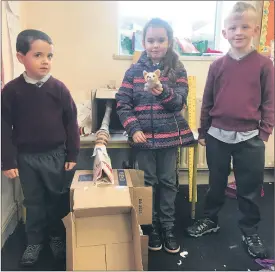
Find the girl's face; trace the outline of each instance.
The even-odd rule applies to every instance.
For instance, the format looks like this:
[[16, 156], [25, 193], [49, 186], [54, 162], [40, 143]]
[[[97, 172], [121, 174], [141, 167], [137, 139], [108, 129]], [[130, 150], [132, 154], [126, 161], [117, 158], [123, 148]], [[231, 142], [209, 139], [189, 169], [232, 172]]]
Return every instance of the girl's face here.
[[161, 27], [149, 27], [147, 30], [145, 37], [145, 40], [143, 41], [143, 45], [147, 53], [148, 57], [150, 57], [154, 63], [157, 63], [166, 55], [168, 48], [170, 45], [168, 38], [166, 29]]

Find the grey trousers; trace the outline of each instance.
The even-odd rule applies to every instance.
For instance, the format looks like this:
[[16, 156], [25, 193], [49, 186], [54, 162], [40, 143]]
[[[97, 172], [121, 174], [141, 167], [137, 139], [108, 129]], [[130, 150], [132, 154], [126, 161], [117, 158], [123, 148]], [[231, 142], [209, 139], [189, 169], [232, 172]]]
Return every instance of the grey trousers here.
[[207, 134], [206, 139], [206, 153], [209, 170], [209, 188], [205, 200], [204, 216], [209, 218], [216, 222], [218, 221], [218, 214], [222, 207], [225, 201], [225, 192], [228, 181], [228, 168], [230, 167], [231, 155], [233, 158], [233, 167], [236, 180], [238, 205], [241, 216], [239, 220], [239, 226], [242, 232], [246, 235], [251, 235], [257, 233], [258, 225], [260, 221], [260, 214], [259, 203], [264, 177], [265, 153], [265, 145], [262, 140], [258, 138], [258, 136], [243, 142], [236, 144], [230, 144], [224, 143]]
[[63, 147], [46, 153], [32, 154], [18, 154], [18, 163], [19, 175], [24, 197], [24, 205], [26, 208], [26, 231], [28, 244], [38, 244], [42, 243], [46, 240], [48, 235], [55, 236], [65, 236], [65, 229], [61, 219], [68, 214], [70, 206], [69, 205], [69, 188], [73, 177], [74, 171], [65, 171], [64, 169], [66, 153]]
[[148, 186], [152, 186], [153, 192], [153, 225], [159, 225], [163, 228], [169, 228], [174, 226], [175, 216], [175, 201], [178, 189], [177, 190], [176, 171], [177, 151], [177, 147], [172, 147], [174, 148], [169, 148], [153, 150], [144, 150], [140, 149], [136, 150], [136, 158], [138, 163], [139, 169], [144, 171], [145, 185]]

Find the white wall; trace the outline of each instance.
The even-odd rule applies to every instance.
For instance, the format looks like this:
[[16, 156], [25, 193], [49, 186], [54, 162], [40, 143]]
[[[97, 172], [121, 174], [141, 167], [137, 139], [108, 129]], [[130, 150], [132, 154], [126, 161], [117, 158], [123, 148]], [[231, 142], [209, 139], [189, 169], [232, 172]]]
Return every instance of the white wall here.
[[[22, 201], [22, 196], [20, 184], [19, 179], [13, 180], [7, 179], [1, 172], [1, 239], [2, 247], [8, 237], [14, 230], [16, 226], [21, 215], [20, 209]], [[11, 12], [9, 13], [10, 23], [11, 24], [7, 24], [7, 2], [2, 2], [2, 52], [4, 72], [4, 83], [6, 83], [15, 77], [22, 72], [22, 68], [16, 62], [14, 67], [14, 61], [13, 59], [14, 55], [12, 51], [11, 42], [9, 32], [14, 33], [11, 36], [13, 40], [17, 35], [21, 28], [21, 22], [12, 16]], [[18, 11], [21, 12], [21, 7], [20, 2], [13, 2], [12, 7], [14, 12]], [[9, 29], [8, 25], [11, 27]]]

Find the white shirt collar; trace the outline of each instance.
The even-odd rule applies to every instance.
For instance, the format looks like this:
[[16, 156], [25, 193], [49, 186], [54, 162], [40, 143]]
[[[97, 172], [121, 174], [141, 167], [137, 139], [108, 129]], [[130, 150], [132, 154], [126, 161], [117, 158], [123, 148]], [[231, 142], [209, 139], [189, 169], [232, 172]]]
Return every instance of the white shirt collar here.
[[40, 87], [49, 79], [51, 75], [49, 74], [46, 75], [46, 76], [39, 80], [33, 79], [29, 77], [26, 73], [25, 71], [23, 74], [23, 76], [24, 78], [27, 83], [32, 84], [37, 84], [39, 82], [43, 84], [39, 84], [41, 85], [37, 87]]

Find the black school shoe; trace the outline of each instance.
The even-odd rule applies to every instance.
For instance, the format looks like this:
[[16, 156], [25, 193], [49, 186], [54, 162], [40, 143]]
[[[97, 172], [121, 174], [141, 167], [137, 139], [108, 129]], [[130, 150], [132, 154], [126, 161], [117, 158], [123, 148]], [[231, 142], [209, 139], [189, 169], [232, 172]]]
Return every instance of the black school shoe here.
[[167, 228], [162, 230], [164, 246], [164, 248], [168, 253], [172, 253], [174, 254], [179, 252], [180, 250], [180, 245], [179, 245], [175, 236], [173, 232], [173, 228]]
[[152, 227], [151, 231], [149, 235], [148, 249], [152, 251], [158, 251], [162, 249], [161, 234], [160, 236], [159, 228], [155, 227]]
[[23, 266], [32, 266], [36, 264], [38, 260], [40, 252], [42, 251], [43, 247], [43, 245], [41, 244], [36, 244], [32, 245], [27, 245], [26, 249], [25, 250], [21, 259], [21, 260], [20, 264]]
[[208, 218], [204, 218], [204, 219], [197, 220], [192, 226], [188, 227], [186, 231], [188, 235], [196, 238], [206, 234], [209, 233], [217, 232], [220, 228], [217, 224]]
[[49, 244], [52, 252], [55, 259], [65, 259], [66, 257], [66, 246], [65, 239], [64, 239], [60, 237], [52, 237], [51, 235], [50, 239]]
[[257, 233], [252, 235], [244, 235], [243, 234], [242, 239], [247, 248], [248, 253], [255, 258], [258, 258], [263, 259], [267, 258], [267, 251]]

